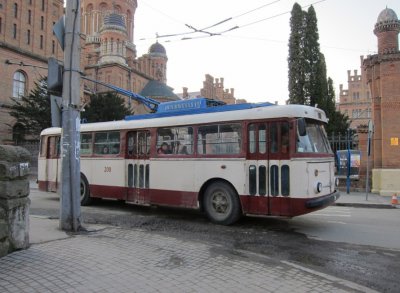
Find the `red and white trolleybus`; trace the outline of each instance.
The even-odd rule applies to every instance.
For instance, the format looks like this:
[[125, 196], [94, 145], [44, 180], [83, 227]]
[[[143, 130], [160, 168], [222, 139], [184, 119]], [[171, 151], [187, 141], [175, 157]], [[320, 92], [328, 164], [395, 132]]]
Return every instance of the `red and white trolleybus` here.
[[[232, 224], [243, 215], [276, 216], [292, 217], [308, 213], [328, 206], [339, 197], [334, 174], [334, 157], [323, 127], [327, 120], [325, 113], [317, 108], [299, 105], [248, 104], [219, 106], [202, 109], [185, 109], [187, 103], [206, 103], [200, 99], [182, 104], [163, 105], [165, 112], [131, 116], [121, 121], [82, 124], [80, 138], [81, 194], [81, 205], [88, 205], [96, 198], [113, 198], [140, 205], [168, 206], [203, 210], [211, 221], [220, 224]], [[61, 128], [51, 128], [42, 130], [38, 177], [39, 190], [56, 191], [60, 186], [61, 161], [59, 151]], [[170, 115], [176, 108], [181, 109], [178, 115]]]

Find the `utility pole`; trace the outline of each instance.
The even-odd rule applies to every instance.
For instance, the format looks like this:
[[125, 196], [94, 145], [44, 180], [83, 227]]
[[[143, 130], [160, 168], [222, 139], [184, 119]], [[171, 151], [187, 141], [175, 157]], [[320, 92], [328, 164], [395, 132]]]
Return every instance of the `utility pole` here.
[[80, 93], [80, 0], [66, 0], [65, 34], [64, 37], [65, 42], [64, 59], [63, 89], [62, 94], [62, 137], [61, 144], [62, 166], [61, 197], [60, 218], [60, 229], [68, 231], [79, 231], [81, 227], [80, 192]]

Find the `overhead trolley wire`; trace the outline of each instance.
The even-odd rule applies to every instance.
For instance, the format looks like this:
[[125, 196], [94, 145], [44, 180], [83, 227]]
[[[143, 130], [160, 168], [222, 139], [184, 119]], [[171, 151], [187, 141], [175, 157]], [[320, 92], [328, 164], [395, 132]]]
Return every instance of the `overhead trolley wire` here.
[[[270, 2], [245, 12], [232, 17], [229, 17], [211, 25], [200, 29], [196, 29], [194, 26], [185, 23], [184, 25], [189, 28], [193, 30], [192, 31], [169, 34], [156, 35], [156, 39], [162, 38], [180, 36], [191, 34], [200, 33], [204, 33], [209, 35], [205, 37], [209, 37], [222, 34], [238, 28], [240, 27], [236, 26], [235, 26], [223, 31], [217, 32], [213, 32], [205, 31], [211, 28], [213, 28], [220, 25], [232, 20], [248, 14], [281, 1], [282, 0], [276, 0], [271, 2]], [[177, 20], [154, 8], [147, 4], [145, 4], [149, 7], [178, 22]], [[190, 38], [184, 38], [181, 40], [193, 39], [193, 38], [188, 37]], [[139, 40], [144, 40], [149, 39], [149, 38], [142, 38]], [[197, 38], [201, 38], [199, 37], [194, 37]]]

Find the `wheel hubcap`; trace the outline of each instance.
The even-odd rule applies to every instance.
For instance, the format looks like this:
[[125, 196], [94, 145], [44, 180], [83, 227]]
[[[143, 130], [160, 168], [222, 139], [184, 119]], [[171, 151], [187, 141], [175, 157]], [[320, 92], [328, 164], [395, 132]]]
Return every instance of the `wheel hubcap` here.
[[213, 194], [212, 200], [211, 204], [216, 213], [219, 213], [224, 214], [228, 211], [229, 207], [229, 203], [227, 197], [223, 192], [219, 191]]

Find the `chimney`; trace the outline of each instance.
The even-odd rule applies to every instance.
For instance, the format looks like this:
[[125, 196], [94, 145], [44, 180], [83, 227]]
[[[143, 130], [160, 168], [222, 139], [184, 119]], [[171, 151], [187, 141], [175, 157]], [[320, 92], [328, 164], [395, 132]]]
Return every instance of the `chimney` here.
[[183, 96], [182, 94], [183, 99], [188, 99], [189, 95], [188, 94], [188, 88], [187, 87], [183, 87]]

